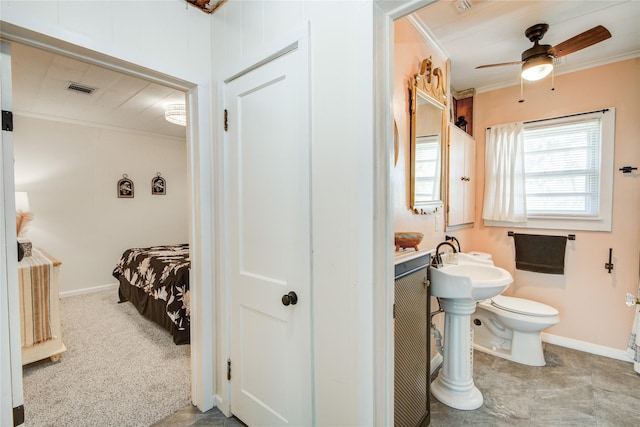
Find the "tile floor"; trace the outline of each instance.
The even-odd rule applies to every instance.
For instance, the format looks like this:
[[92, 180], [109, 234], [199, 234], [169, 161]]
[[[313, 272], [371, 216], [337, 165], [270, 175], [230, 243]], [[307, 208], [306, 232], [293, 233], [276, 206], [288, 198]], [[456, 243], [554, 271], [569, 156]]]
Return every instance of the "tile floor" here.
[[204, 413], [191, 405], [180, 410], [168, 417], [153, 424], [151, 427], [176, 427], [199, 426], [237, 427], [245, 427], [245, 424], [234, 417], [228, 418], [216, 408], [214, 408]]
[[453, 409], [431, 398], [431, 426], [510, 426], [551, 427], [580, 426], [611, 427], [640, 427], [640, 375], [635, 372], [631, 363], [617, 360], [544, 343], [544, 351], [547, 365], [543, 367], [532, 367], [515, 363], [477, 351], [474, 352], [474, 381], [485, 397], [482, 408], [471, 411], [461, 411]]
[[[633, 364], [544, 343], [544, 348], [547, 365], [543, 367], [531, 367], [515, 363], [479, 352], [474, 352], [474, 376], [476, 385], [484, 394], [484, 403], [481, 408], [471, 411], [454, 410], [432, 398], [431, 407], [431, 427], [479, 426], [578, 427], [640, 427], [640, 375], [633, 370]], [[203, 413], [192, 407], [188, 407], [157, 423], [152, 427], [199, 426], [213, 426], [240, 427], [245, 425], [235, 418], [227, 418], [216, 409]]]

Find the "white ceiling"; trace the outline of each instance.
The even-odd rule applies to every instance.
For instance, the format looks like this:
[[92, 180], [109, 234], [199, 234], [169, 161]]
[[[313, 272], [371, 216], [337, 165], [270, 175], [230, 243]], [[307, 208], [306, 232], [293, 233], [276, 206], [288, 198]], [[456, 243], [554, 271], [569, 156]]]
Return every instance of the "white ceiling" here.
[[[12, 68], [13, 114], [45, 118], [76, 123], [112, 127], [186, 139], [186, 127], [169, 123], [164, 118], [164, 105], [175, 103], [185, 104], [185, 96], [184, 92], [114, 71], [13, 42], [11, 46]], [[98, 89], [90, 95], [74, 92], [67, 89], [70, 82], [77, 83]]]
[[533, 45], [524, 35], [526, 28], [539, 23], [548, 23], [550, 28], [540, 43], [555, 45], [598, 25], [606, 27], [612, 34], [611, 38], [562, 58], [555, 71], [559, 74], [640, 56], [640, 0], [609, 0], [601, 1], [565, 0], [525, 1], [503, 0], [464, 0], [473, 7], [460, 13], [456, 7], [458, 1], [441, 0], [424, 8], [412, 15], [429, 36], [435, 38], [446, 56], [451, 59], [451, 84], [457, 91], [472, 88], [481, 91], [520, 83], [520, 66], [515, 65], [476, 70], [478, 65], [520, 61], [522, 52]]
[[[445, 56], [451, 58], [451, 84], [457, 90], [472, 88], [480, 91], [519, 83], [519, 65], [476, 70], [476, 66], [485, 64], [518, 61], [522, 51], [533, 45], [524, 36], [525, 28], [538, 23], [547, 23], [551, 26], [541, 43], [554, 45], [600, 24], [609, 29], [613, 37], [581, 51], [567, 55], [556, 68], [557, 74], [640, 56], [640, 0], [579, 1], [575, 0], [516, 1], [510, 0], [464, 0], [473, 6], [461, 14], [452, 0], [441, 0], [413, 14], [415, 21], [429, 37], [435, 38]], [[185, 138], [185, 127], [166, 122], [164, 118], [164, 105], [171, 103], [184, 103], [185, 96], [183, 92], [120, 73], [13, 42], [12, 49], [13, 113], [128, 129], [181, 138]], [[77, 94], [66, 89], [70, 81], [97, 88], [92, 95]]]

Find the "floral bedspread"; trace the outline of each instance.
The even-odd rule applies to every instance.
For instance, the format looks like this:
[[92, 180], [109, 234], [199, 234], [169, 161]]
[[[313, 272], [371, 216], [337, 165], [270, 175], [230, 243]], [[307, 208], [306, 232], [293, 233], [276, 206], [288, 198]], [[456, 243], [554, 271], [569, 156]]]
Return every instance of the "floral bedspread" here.
[[113, 271], [113, 276], [119, 279], [124, 278], [132, 285], [142, 289], [156, 300], [162, 300], [167, 302], [166, 310], [169, 317], [179, 330], [189, 329], [190, 321], [190, 305], [189, 274], [190, 264], [188, 244], [177, 244], [179, 245], [156, 246], [145, 248], [132, 248], [125, 251]]

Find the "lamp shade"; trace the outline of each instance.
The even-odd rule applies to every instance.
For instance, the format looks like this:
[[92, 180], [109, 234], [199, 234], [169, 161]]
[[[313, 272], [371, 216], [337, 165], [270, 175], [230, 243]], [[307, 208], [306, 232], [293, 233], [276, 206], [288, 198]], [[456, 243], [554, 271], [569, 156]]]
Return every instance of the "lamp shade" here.
[[186, 126], [186, 108], [184, 104], [170, 104], [165, 106], [165, 119], [171, 123], [178, 124], [176, 125]]
[[30, 208], [29, 203], [28, 196], [26, 192], [15, 192], [15, 197], [16, 211], [29, 212], [30, 212]]
[[522, 65], [522, 71], [521, 75], [523, 79], [530, 81], [536, 81], [541, 79], [547, 76], [553, 69], [553, 61], [552, 57], [545, 55], [540, 55], [529, 59]]

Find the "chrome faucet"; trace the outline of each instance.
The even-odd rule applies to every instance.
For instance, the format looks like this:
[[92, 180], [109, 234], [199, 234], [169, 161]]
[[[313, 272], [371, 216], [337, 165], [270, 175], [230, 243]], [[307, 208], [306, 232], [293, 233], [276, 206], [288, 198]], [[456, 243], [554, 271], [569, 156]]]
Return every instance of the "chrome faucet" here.
[[454, 253], [458, 253], [455, 247], [451, 242], [446, 241], [439, 243], [436, 248], [435, 253], [432, 259], [432, 266], [436, 267], [437, 268], [443, 265], [442, 259], [440, 255], [440, 247], [444, 245], [447, 245], [451, 247]]

